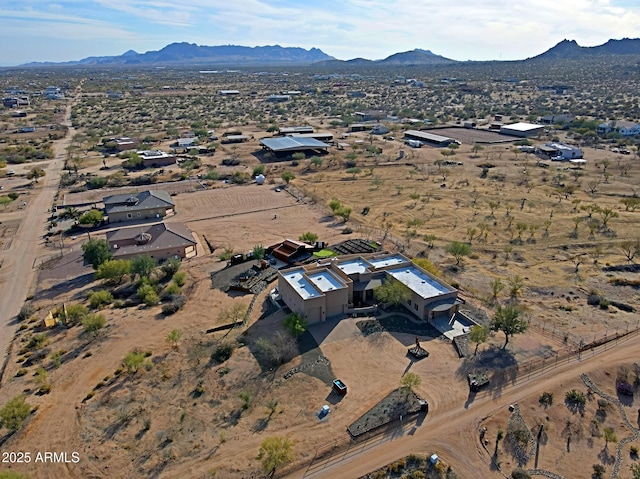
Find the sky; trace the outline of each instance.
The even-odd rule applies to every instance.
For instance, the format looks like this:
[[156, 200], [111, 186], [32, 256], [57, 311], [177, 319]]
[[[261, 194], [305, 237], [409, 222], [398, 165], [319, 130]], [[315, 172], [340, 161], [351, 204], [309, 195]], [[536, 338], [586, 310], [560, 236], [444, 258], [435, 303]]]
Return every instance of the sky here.
[[345, 60], [355, 58], [382, 59], [394, 53], [420, 48], [456, 60], [510, 60], [523, 59], [542, 53], [564, 39], [575, 40], [582, 46], [600, 45], [610, 39], [640, 38], [640, 0], [294, 0], [191, 0], [180, 2], [165, 0], [0, 0], [0, 66], [13, 66], [35, 61], [64, 62], [94, 56], [119, 55], [131, 49], [139, 53], [158, 50], [171, 43], [186, 42], [209, 46], [233, 44], [246, 46], [279, 45], [288, 47], [317, 48], [336, 58]]

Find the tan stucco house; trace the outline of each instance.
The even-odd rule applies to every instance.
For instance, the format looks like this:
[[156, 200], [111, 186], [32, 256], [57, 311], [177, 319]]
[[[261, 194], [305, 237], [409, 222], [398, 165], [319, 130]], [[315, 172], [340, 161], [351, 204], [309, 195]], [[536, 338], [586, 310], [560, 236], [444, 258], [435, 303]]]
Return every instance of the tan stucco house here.
[[351, 313], [364, 306], [374, 303], [373, 290], [387, 281], [394, 279], [407, 286], [412, 296], [402, 305], [418, 318], [426, 322], [431, 322], [442, 317], [450, 317], [457, 312], [460, 304], [457, 290], [413, 263], [410, 259], [401, 254], [393, 253], [374, 253], [367, 255], [347, 255], [319, 261], [313, 264], [286, 269], [278, 273], [278, 289], [284, 303], [294, 312], [301, 313], [309, 324], [323, 321], [329, 318]]
[[156, 191], [148, 190], [134, 194], [123, 194], [108, 196], [103, 198], [103, 202], [105, 206], [105, 213], [110, 223], [139, 221], [149, 219], [161, 219], [174, 213], [174, 209], [175, 205], [168, 193], [164, 191]]
[[130, 259], [140, 255], [148, 255], [159, 261], [175, 257], [185, 259], [193, 257], [197, 254], [197, 243], [192, 234], [184, 223], [158, 223], [139, 227], [123, 228], [108, 232], [106, 236], [114, 259]]

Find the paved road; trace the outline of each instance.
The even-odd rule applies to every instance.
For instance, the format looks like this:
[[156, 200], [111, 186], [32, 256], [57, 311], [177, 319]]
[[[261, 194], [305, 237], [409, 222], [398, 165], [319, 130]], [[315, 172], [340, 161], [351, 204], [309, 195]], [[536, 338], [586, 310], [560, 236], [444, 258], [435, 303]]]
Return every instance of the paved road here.
[[[423, 424], [416, 428], [414, 422], [393, 433], [353, 445], [349, 448], [287, 475], [288, 479], [350, 479], [362, 476], [411, 453], [431, 454], [437, 451], [460, 477], [503, 478], [502, 474], [491, 467], [489, 454], [482, 448], [479, 439], [479, 425], [482, 419], [496, 414], [499, 410], [530, 397], [538, 397], [541, 391], [576, 379], [583, 372], [612, 368], [637, 356], [638, 350], [638, 336], [634, 335], [614, 347], [610, 345], [599, 354], [584, 353], [582, 361], [574, 361], [551, 368], [532, 379], [519, 379], [516, 384], [506, 389], [497, 400], [489, 394], [477, 399], [466, 410], [462, 404], [446, 404], [441, 408], [431, 409]], [[452, 398], [452, 403], [457, 403], [456, 398]]]
[[[72, 102], [68, 105], [63, 123], [70, 128], [66, 137], [54, 143], [54, 159], [37, 164], [46, 171], [46, 176], [39, 179], [39, 185], [35, 187], [25, 208], [20, 211], [21, 223], [9, 248], [0, 252], [0, 330], [0, 349], [2, 356], [1, 365], [6, 360], [8, 348], [17, 326], [14, 321], [28, 295], [32, 293], [34, 284], [37, 279], [37, 270], [33, 268], [35, 260], [45, 254], [51, 253], [51, 249], [45, 250], [41, 237], [44, 233], [48, 215], [47, 210], [51, 208], [58, 188], [66, 154], [66, 149], [75, 133], [70, 121]], [[4, 219], [0, 214], [0, 221]]]

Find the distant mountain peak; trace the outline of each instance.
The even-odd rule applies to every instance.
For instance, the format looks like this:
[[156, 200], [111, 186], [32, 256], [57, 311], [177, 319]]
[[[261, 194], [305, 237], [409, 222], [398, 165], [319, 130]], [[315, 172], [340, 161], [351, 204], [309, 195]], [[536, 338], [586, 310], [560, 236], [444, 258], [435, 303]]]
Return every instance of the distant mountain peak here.
[[620, 40], [612, 39], [601, 45], [592, 47], [582, 47], [574, 40], [565, 39], [560, 42], [545, 52], [530, 59], [532, 60], [549, 60], [564, 59], [566, 60], [582, 58], [586, 56], [609, 55], [617, 55], [640, 54], [640, 39], [634, 39], [624, 38]]

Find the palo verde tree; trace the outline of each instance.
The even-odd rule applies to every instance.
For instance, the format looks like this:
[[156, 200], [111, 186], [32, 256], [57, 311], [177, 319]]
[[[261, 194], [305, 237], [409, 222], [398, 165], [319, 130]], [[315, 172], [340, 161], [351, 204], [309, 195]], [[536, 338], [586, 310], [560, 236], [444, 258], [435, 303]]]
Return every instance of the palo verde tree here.
[[274, 476], [277, 469], [293, 460], [293, 442], [291, 439], [284, 437], [270, 437], [263, 440], [260, 446], [258, 458], [261, 462], [263, 471], [267, 474], [267, 477], [271, 478]]
[[307, 323], [302, 315], [294, 312], [286, 316], [283, 321], [283, 325], [293, 336], [298, 337], [304, 333], [307, 327]]
[[475, 344], [474, 356], [476, 356], [478, 348], [480, 344], [485, 342], [488, 338], [489, 333], [489, 329], [487, 327], [480, 325], [476, 325], [471, 328], [469, 335], [469, 340]]
[[446, 251], [454, 257], [456, 261], [456, 265], [459, 265], [462, 257], [471, 255], [471, 246], [466, 243], [456, 241], [452, 241], [445, 249]]
[[141, 255], [134, 257], [131, 261], [130, 272], [132, 276], [136, 276], [141, 279], [144, 278], [148, 278], [157, 266], [157, 262], [154, 258], [149, 255]]
[[78, 223], [82, 225], [90, 226], [94, 226], [99, 223], [103, 221], [104, 215], [100, 210], [96, 209], [92, 209], [80, 216]]
[[384, 303], [391, 303], [397, 306], [408, 301], [411, 297], [411, 291], [406, 285], [395, 279], [389, 279], [380, 286], [374, 289], [374, 295], [377, 301]]
[[523, 317], [524, 310], [522, 306], [514, 304], [510, 304], [502, 307], [500, 304], [493, 318], [490, 323], [490, 329], [493, 331], [502, 331], [505, 335], [505, 342], [503, 346], [505, 350], [511, 336], [523, 333], [528, 329], [528, 323]]
[[19, 395], [14, 397], [0, 409], [0, 427], [3, 427], [7, 429], [12, 433], [18, 431], [22, 426], [31, 413], [31, 406], [27, 404], [23, 395]]

